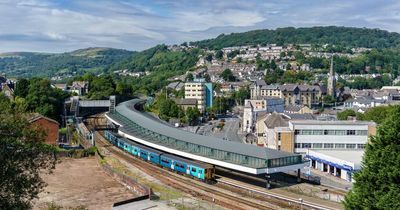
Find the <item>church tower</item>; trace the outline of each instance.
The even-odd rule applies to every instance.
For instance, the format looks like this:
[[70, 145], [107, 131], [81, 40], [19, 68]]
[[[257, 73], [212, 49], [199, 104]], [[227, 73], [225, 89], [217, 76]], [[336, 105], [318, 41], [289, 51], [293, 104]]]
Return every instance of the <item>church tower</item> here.
[[336, 80], [334, 71], [333, 66], [333, 55], [331, 58], [330, 69], [330, 71], [328, 79], [327, 90], [328, 92], [326, 93], [330, 95], [334, 98], [336, 98]]

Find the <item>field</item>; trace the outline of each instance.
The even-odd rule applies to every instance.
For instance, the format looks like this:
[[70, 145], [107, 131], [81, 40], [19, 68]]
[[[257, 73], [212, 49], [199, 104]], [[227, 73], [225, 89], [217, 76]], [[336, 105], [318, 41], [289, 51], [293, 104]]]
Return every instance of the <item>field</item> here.
[[34, 209], [45, 209], [52, 203], [65, 209], [71, 208], [82, 207], [89, 209], [110, 209], [113, 203], [135, 197], [137, 196], [128, 190], [121, 184], [106, 174], [97, 163], [95, 158], [72, 159], [68, 158], [63, 160], [56, 167], [54, 173], [43, 175], [43, 179], [48, 185], [43, 192], [39, 194], [39, 199], [35, 201]]

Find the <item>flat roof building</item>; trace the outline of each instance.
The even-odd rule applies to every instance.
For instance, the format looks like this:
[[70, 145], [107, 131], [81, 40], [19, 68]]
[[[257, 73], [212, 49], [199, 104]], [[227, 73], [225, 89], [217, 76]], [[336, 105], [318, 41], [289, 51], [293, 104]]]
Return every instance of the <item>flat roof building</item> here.
[[306, 157], [310, 159], [310, 168], [316, 169], [322, 171], [350, 182], [354, 181], [353, 178], [353, 173], [361, 169], [361, 164], [364, 153], [364, 150], [351, 151], [347, 150], [307, 150]]
[[106, 116], [111, 122], [119, 126], [118, 133], [122, 136], [150, 147], [184, 157], [227, 168], [248, 173], [257, 174], [281, 172], [303, 168], [304, 163], [301, 155], [245, 144], [237, 142], [223, 140], [218, 138], [207, 136], [199, 135], [171, 127], [147, 117], [135, 108], [146, 101], [139, 99], [134, 99], [129, 101], [122, 103], [116, 107], [116, 111], [107, 113]]

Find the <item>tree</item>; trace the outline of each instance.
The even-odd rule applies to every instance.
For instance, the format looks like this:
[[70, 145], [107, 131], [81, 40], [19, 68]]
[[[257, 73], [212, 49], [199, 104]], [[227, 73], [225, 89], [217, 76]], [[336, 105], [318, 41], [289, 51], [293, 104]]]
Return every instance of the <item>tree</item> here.
[[234, 101], [235, 99], [236, 104], [241, 105], [243, 105], [245, 100], [245, 99], [249, 99], [250, 97], [250, 89], [247, 87], [243, 87], [238, 90], [239, 91], [234, 92], [233, 97]]
[[198, 119], [201, 115], [201, 114], [197, 107], [193, 108], [192, 107], [188, 107], [186, 111], [186, 115], [187, 121], [191, 125], [195, 124]]
[[346, 209], [400, 209], [400, 153], [400, 119], [397, 117], [400, 116], [400, 106], [395, 106], [388, 116], [378, 128], [377, 134], [375, 137], [371, 137], [370, 142], [366, 147], [362, 163], [361, 171], [357, 172], [354, 176], [355, 181], [353, 188], [345, 197], [344, 204]]
[[209, 62], [211, 62], [213, 58], [212, 55], [213, 54], [208, 54], [205, 56], [205, 60]]
[[220, 60], [221, 59], [222, 59], [224, 54], [223, 51], [219, 50], [218, 50], [215, 55], [216, 58]]
[[354, 110], [350, 109], [347, 109], [343, 111], [338, 113], [337, 116], [338, 120], [348, 120], [349, 115], [350, 116], [354, 117], [356, 116], [356, 112]]
[[190, 82], [194, 80], [194, 77], [192, 73], [188, 73], [186, 76], [185, 80], [188, 82]]
[[19, 96], [25, 98], [27, 96], [29, 88], [29, 80], [28, 80], [24, 78], [21, 79], [20, 78], [16, 84], [15, 91], [14, 89], [14, 94], [15, 96]]
[[88, 95], [89, 98], [93, 100], [99, 100], [108, 99], [110, 95], [114, 95], [115, 93], [115, 83], [113, 79], [110, 75], [102, 75], [104, 76], [95, 77], [89, 87], [90, 89]]
[[203, 75], [203, 79], [204, 78], [206, 82], [211, 82], [211, 80], [210, 75], [206, 73], [206, 74]]
[[333, 106], [336, 101], [331, 95], [325, 95], [322, 100], [325, 106]]
[[226, 81], [235, 81], [235, 78], [231, 70], [229, 69], [225, 69], [220, 75], [220, 77], [224, 79]]
[[47, 117], [54, 119], [59, 120], [62, 113], [63, 103], [65, 98], [69, 97], [69, 94], [61, 90], [51, 87], [51, 82], [47, 79], [32, 78], [29, 82], [30, 83], [28, 93], [25, 99], [29, 111], [37, 112]]
[[358, 120], [371, 121], [373, 121], [377, 123], [378, 124], [380, 124], [387, 118], [394, 108], [393, 106], [379, 106], [371, 108], [370, 108], [363, 114], [359, 114], [357, 117]]
[[31, 203], [32, 199], [37, 198], [38, 194], [45, 185], [42, 179], [39, 175], [40, 173], [49, 172], [54, 168], [56, 162], [52, 147], [44, 144], [44, 130], [37, 127], [31, 127], [23, 114], [24, 110], [13, 108], [7, 98], [0, 94], [0, 184], [0, 209], [27, 209], [31, 208]]

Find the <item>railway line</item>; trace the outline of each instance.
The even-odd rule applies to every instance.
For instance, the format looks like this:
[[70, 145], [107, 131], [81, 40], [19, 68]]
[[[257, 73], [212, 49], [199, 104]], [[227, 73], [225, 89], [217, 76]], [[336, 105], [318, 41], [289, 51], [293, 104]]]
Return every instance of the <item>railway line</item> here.
[[[95, 133], [98, 146], [106, 148], [109, 152], [113, 154], [159, 180], [165, 184], [170, 186], [176, 189], [206, 201], [211, 202], [229, 209], [278, 209], [282, 208], [305, 209], [334, 209], [307, 202], [304, 202], [291, 198], [249, 188], [236, 183], [221, 180], [215, 185], [210, 185], [184, 176], [157, 166], [145, 161], [139, 160], [119, 149], [115, 147], [103, 138], [101, 131]], [[90, 129], [97, 125], [101, 125], [100, 119], [100, 115], [97, 115], [87, 124]]]

